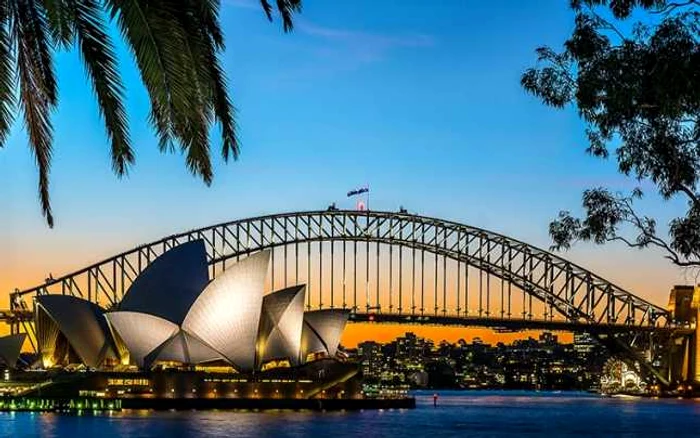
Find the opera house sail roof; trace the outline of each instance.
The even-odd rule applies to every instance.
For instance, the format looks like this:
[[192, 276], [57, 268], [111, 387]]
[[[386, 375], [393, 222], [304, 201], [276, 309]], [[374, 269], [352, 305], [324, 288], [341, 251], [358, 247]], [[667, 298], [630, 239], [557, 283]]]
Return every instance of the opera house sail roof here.
[[304, 312], [305, 285], [297, 285], [263, 296], [270, 263], [270, 250], [254, 253], [229, 266], [215, 278], [209, 282], [206, 248], [202, 240], [188, 242], [171, 249], [153, 261], [133, 283], [118, 306], [105, 314], [97, 305], [71, 296], [45, 295], [37, 298], [37, 333], [44, 365], [72, 363], [77, 360], [90, 367], [98, 367], [130, 362], [146, 370], [161, 362], [173, 362], [192, 365], [215, 361], [224, 362], [243, 372], [259, 369], [268, 362], [271, 366], [298, 365], [317, 354], [334, 356], [348, 315], [346, 311], [328, 311]]
[[20, 355], [22, 345], [25, 341], [27, 335], [24, 333], [20, 333], [11, 335], [0, 337], [0, 365], [3, 365], [9, 368], [14, 368], [17, 364], [18, 359]]
[[176, 324], [181, 324], [190, 308], [209, 281], [206, 249], [202, 240], [195, 240], [177, 246], [163, 254], [152, 262], [134, 281], [125, 294], [119, 305], [119, 310], [146, 313], [165, 319]]
[[119, 335], [128, 349], [131, 360], [140, 367], [147, 366], [146, 358], [149, 354], [171, 338], [172, 336], [176, 335], [179, 329], [178, 325], [167, 320], [147, 313], [143, 313], [127, 311], [116, 311], [107, 313], [106, 316], [110, 324]]
[[106, 360], [119, 361], [119, 357], [101, 308], [92, 302], [68, 295], [41, 295], [36, 298], [37, 338], [42, 359], [45, 366], [50, 366], [54, 364], [82, 363], [93, 368], [101, 367]]
[[301, 352], [302, 357], [306, 359], [309, 355], [316, 354], [326, 354], [329, 356], [335, 356], [341, 337], [349, 316], [349, 311], [338, 309], [327, 309], [323, 310], [312, 311], [304, 313], [304, 322], [302, 335]]
[[284, 289], [265, 296], [263, 300], [258, 339], [258, 367], [268, 361], [276, 359], [288, 359], [292, 365], [299, 365], [306, 286], [301, 285]]
[[188, 313], [182, 325], [184, 330], [197, 336], [218, 351], [235, 366], [244, 370], [253, 370], [255, 363], [255, 351], [263, 297], [264, 285], [269, 263], [270, 251], [263, 251], [251, 255], [228, 268], [208, 285], [195, 302]]
[[221, 355], [203, 342], [192, 335], [183, 330], [179, 330], [177, 333], [149, 354], [145, 361], [150, 364], [157, 360], [178, 362], [190, 364], [195, 364], [208, 362], [216, 360], [223, 359]]

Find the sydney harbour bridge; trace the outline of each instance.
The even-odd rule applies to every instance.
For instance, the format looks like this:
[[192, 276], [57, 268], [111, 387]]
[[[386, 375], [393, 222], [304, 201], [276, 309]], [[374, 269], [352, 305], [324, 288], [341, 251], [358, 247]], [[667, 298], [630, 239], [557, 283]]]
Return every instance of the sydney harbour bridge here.
[[611, 352], [665, 386], [680, 379], [681, 369], [687, 374], [689, 358], [673, 359], [680, 352], [692, 348], [694, 330], [687, 325], [678, 324], [666, 308], [652, 303], [559, 256], [504, 235], [458, 223], [409, 213], [404, 210], [397, 212], [338, 210], [332, 207], [327, 210], [268, 215], [218, 224], [173, 235], [135, 248], [58, 278], [49, 277], [43, 284], [11, 293], [10, 311], [0, 315], [14, 332], [26, 332], [32, 348], [37, 349], [33, 323], [33, 296], [44, 294], [68, 294], [81, 297], [107, 308], [117, 305], [134, 279], [155, 259], [166, 251], [187, 241], [202, 239], [206, 245], [211, 278], [224, 271], [229, 263], [261, 250], [273, 249], [267, 287], [272, 290], [295, 284], [307, 284], [307, 310], [338, 308], [351, 310], [350, 322], [425, 324], [445, 326], [484, 327], [507, 331], [531, 329], [588, 332], [609, 348]]

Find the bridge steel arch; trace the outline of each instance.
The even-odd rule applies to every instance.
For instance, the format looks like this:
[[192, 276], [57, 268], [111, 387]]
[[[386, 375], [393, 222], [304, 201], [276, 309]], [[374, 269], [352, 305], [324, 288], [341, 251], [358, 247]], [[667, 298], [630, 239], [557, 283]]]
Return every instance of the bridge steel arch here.
[[[284, 281], [288, 281], [286, 251], [293, 246], [295, 258], [300, 259], [300, 245], [306, 245], [308, 268], [311, 263], [311, 245], [317, 243], [320, 276], [322, 272], [324, 241], [333, 255], [337, 242], [343, 242], [342, 255], [347, 253], [346, 243], [366, 244], [368, 284], [370, 244], [375, 244], [378, 256], [380, 245], [403, 248], [392, 253], [390, 263], [397, 263], [406, 249], [435, 256], [435, 297], [433, 309], [415, 305], [404, 306], [402, 301], [382, 300], [379, 296], [379, 264], [377, 264], [377, 299], [373, 306], [368, 295], [364, 306], [355, 298], [344, 296], [339, 305], [331, 292], [330, 303], [324, 303], [323, 281], [319, 282], [318, 300], [310, 298], [306, 308], [347, 308], [353, 311], [352, 319], [418, 323], [422, 322], [500, 327], [570, 327], [638, 332], [671, 330], [672, 324], [667, 310], [633, 294], [586, 269], [549, 252], [504, 235], [455, 222], [401, 212], [330, 210], [286, 213], [232, 221], [176, 234], [138, 247], [58, 278], [48, 278], [45, 283], [11, 294], [11, 311], [19, 315], [32, 309], [26, 299], [32, 296], [52, 293], [76, 295], [109, 307], [118, 303], [134, 279], [160, 254], [184, 242], [200, 239], [205, 242], [212, 276], [225, 269], [226, 261], [265, 249], [284, 247]], [[512, 313], [509, 300], [507, 313], [502, 300], [500, 312], [493, 312], [480, 301], [478, 309], [469, 313], [468, 278], [459, 284], [463, 266], [468, 277], [470, 267], [501, 280], [501, 298], [506, 284], [510, 295], [513, 286], [531, 301], [529, 307], [524, 304], [519, 314]], [[439, 306], [438, 287], [438, 255], [443, 261], [443, 283], [447, 282], [447, 259], [457, 266], [457, 286], [447, 297], [447, 286], [443, 287], [443, 301]], [[542, 316], [532, 314], [532, 299], [543, 309]], [[14, 318], [15, 324], [28, 323], [20, 318]], [[390, 278], [396, 267], [389, 267]], [[425, 270], [425, 257], [420, 268]], [[410, 293], [416, 294], [415, 286]]]

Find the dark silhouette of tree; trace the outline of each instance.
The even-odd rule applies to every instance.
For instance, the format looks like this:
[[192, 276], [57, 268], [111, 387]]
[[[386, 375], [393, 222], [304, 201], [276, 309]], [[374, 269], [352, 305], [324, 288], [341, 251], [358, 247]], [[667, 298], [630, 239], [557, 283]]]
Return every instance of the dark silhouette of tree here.
[[[224, 49], [224, 39], [219, 20], [220, 0], [1, 0], [0, 5], [0, 148], [5, 144], [17, 110], [21, 110], [29, 141], [39, 172], [39, 196], [43, 213], [49, 226], [53, 226], [49, 192], [49, 174], [53, 144], [52, 111], [58, 106], [58, 84], [52, 59], [56, 50], [78, 50], [97, 101], [111, 147], [112, 168], [118, 176], [124, 175], [134, 160], [124, 102], [124, 88], [117, 64], [113, 42], [109, 35], [109, 25], [115, 23], [134, 58], [151, 101], [150, 121], [159, 139], [161, 151], [180, 149], [185, 156], [187, 168], [208, 185], [212, 180], [209, 131], [213, 125], [218, 125], [221, 135], [221, 153], [224, 159], [237, 158], [239, 150], [236, 134], [235, 111], [227, 90], [227, 80], [221, 64], [220, 55]], [[274, 8], [270, 0], [261, 0], [262, 9], [271, 21], [275, 7], [282, 18], [284, 31], [291, 31], [293, 24], [292, 15], [301, 10], [301, 0], [277, 0]]]
[[572, 0], [571, 5], [576, 14], [574, 31], [559, 52], [545, 46], [537, 49], [538, 65], [524, 72], [521, 85], [547, 105], [557, 108], [574, 105], [587, 127], [588, 153], [606, 159], [612, 152], [622, 174], [653, 183], [664, 200], [683, 196], [687, 202], [687, 210], [669, 223], [668, 234], [659, 232], [656, 219], [641, 214], [635, 207], [635, 201], [643, 195], [639, 187], [629, 193], [618, 193], [602, 187], [586, 190], [583, 195], [584, 216], [579, 218], [564, 210], [549, 226], [553, 249], [568, 249], [575, 241], [590, 241], [600, 244], [617, 240], [635, 248], [658, 247], [673, 264], [684, 267], [700, 267], [700, 193], [698, 189], [700, 174], [700, 1], [630, 0]]

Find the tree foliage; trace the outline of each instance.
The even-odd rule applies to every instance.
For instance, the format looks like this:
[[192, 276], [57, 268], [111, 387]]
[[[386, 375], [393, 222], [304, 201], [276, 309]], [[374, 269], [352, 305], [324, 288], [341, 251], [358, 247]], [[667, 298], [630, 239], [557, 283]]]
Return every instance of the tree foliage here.
[[[150, 121], [158, 137], [161, 150], [182, 150], [188, 169], [209, 185], [213, 177], [210, 153], [210, 129], [217, 124], [221, 133], [221, 152], [224, 159], [237, 158], [239, 150], [236, 134], [235, 112], [227, 87], [227, 80], [220, 57], [225, 47], [219, 17], [220, 0], [1, 0], [0, 5], [0, 148], [5, 144], [16, 114], [20, 109], [39, 173], [39, 196], [43, 213], [49, 225], [53, 226], [49, 190], [49, 175], [53, 145], [53, 129], [51, 115], [58, 105], [58, 87], [53, 58], [57, 50], [76, 50], [80, 55], [99, 107], [111, 148], [111, 159], [114, 172], [122, 177], [134, 161], [134, 153], [128, 130], [128, 122], [124, 102], [124, 87], [119, 71], [113, 42], [109, 35], [109, 26], [116, 25], [133, 56], [150, 99]], [[275, 9], [280, 13], [285, 32], [293, 28], [292, 15], [301, 10], [301, 0], [277, 0], [274, 6], [267, 0], [261, 0], [261, 7], [271, 21]]]
[[549, 226], [554, 249], [567, 249], [576, 241], [592, 241], [599, 244], [618, 240], [632, 247], [644, 248], [652, 246], [662, 249], [671, 262], [680, 266], [700, 266], [700, 56], [700, 1], [632, 0], [572, 0], [571, 6], [575, 12], [575, 28], [559, 52], [545, 46], [537, 50], [537, 66], [525, 71], [521, 78], [521, 85], [547, 105], [557, 108], [574, 105], [587, 127], [588, 153], [601, 158], [614, 157], [621, 173], [641, 181], [650, 181], [665, 200], [682, 196], [687, 202], [687, 210], [668, 224], [668, 233], [658, 231], [656, 219], [639, 214], [634, 202], [643, 195], [640, 188], [626, 194], [599, 187], [585, 191], [583, 197], [584, 216], [579, 218], [564, 210]]

